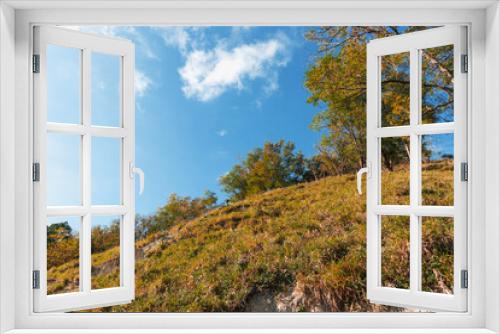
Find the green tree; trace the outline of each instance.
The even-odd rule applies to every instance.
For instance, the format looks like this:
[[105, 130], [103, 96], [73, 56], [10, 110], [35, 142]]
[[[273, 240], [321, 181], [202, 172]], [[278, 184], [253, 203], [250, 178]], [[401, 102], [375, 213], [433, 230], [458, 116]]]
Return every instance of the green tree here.
[[189, 221], [199, 216], [216, 207], [217, 203], [217, 198], [215, 193], [207, 190], [202, 197], [192, 198], [188, 196], [184, 197], [174, 193], [170, 195], [166, 204], [158, 210], [155, 219], [149, 228], [148, 233], [153, 233], [158, 231], [165, 230], [176, 224]]
[[136, 241], [140, 240], [144, 238], [151, 233], [151, 232], [157, 224], [156, 214], [146, 215], [142, 215], [136, 214], [135, 223], [135, 239]]
[[63, 222], [51, 224], [47, 226], [47, 244], [49, 244], [68, 239], [72, 237], [72, 229], [68, 222], [66, 221]]
[[[369, 40], [425, 29], [425, 27], [388, 27], [323, 27], [312, 30], [306, 34], [306, 38], [318, 44], [318, 57], [306, 72], [305, 86], [310, 92], [308, 102], [322, 109], [315, 115], [311, 124], [312, 129], [324, 132], [318, 145], [319, 157], [329, 175], [352, 172], [364, 166], [366, 157], [366, 46]], [[440, 121], [448, 121], [452, 118], [453, 92], [453, 47], [441, 47], [422, 51], [422, 121], [426, 123]], [[381, 78], [382, 92], [382, 126], [407, 125], [409, 120], [409, 59], [407, 53], [383, 57]], [[409, 152], [409, 142], [405, 141], [402, 149], [394, 143], [388, 146], [398, 147], [397, 151], [390, 148], [382, 148], [384, 167], [393, 166], [394, 162], [405, 160]]]
[[306, 180], [307, 175], [306, 160], [301, 152], [295, 153], [295, 145], [291, 142], [280, 141], [276, 143], [266, 142], [262, 148], [258, 148], [248, 153], [246, 159], [239, 164], [235, 165], [230, 172], [220, 178], [220, 183], [224, 191], [230, 195], [232, 200], [240, 200], [250, 195], [259, 193], [280, 187], [284, 187], [301, 182]]

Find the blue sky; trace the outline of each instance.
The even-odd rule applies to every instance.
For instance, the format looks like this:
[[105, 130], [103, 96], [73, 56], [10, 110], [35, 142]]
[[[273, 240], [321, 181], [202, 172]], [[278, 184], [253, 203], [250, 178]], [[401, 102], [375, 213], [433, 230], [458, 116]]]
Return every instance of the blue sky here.
[[[265, 141], [290, 140], [307, 156], [312, 155], [320, 134], [308, 129], [316, 108], [306, 103], [308, 94], [303, 85], [305, 72], [316, 53], [316, 46], [304, 39], [304, 34], [311, 27], [86, 27], [79, 30], [129, 39], [136, 45], [136, 165], [144, 170], [146, 178], [144, 195], [136, 197], [136, 211], [140, 214], [153, 213], [164, 204], [171, 193], [194, 197], [202, 195], [205, 190], [215, 191], [221, 202], [227, 197], [220, 190], [218, 179], [227, 172], [251, 150], [263, 145]], [[101, 125], [116, 125], [117, 88], [113, 86], [118, 74], [113, 57], [94, 54], [92, 75], [93, 123]], [[117, 178], [113, 168], [117, 168], [116, 143], [109, 139], [96, 139], [93, 143], [93, 171], [99, 171], [106, 163], [109, 167], [95, 174], [92, 197], [95, 204], [116, 204]], [[54, 113], [48, 120], [71, 122], [78, 118], [78, 112], [71, 117], [66, 111], [78, 104], [78, 57], [67, 50], [56, 50], [53, 57], [54, 67], [62, 61], [75, 71], [65, 71], [57, 77], [59, 85], [64, 86], [65, 93]], [[65, 196], [56, 195], [57, 190], [64, 187], [65, 181], [54, 187], [53, 197], [49, 192], [49, 203], [68, 205], [80, 200], [78, 187], [65, 191]], [[76, 155], [53, 173], [67, 173], [65, 180], [79, 178]], [[78, 147], [78, 140], [52, 140], [54, 156]], [[53, 90], [54, 97], [59, 96], [61, 91], [56, 86]], [[59, 162], [68, 160], [62, 157]]]
[[263, 145], [265, 141], [294, 140], [298, 149], [308, 155], [312, 154], [319, 135], [307, 128], [314, 114], [314, 108], [306, 103], [307, 92], [303, 86], [303, 80], [306, 67], [315, 52], [314, 44], [304, 41], [303, 34], [309, 28], [268, 27], [250, 28], [215, 27], [191, 29], [159, 29], [139, 28], [135, 29], [150, 47], [141, 51], [140, 42], [136, 44], [137, 70], [149, 78], [151, 85], [137, 97], [136, 136], [136, 164], [144, 169], [147, 180], [144, 195], [137, 198], [137, 213], [149, 213], [165, 203], [169, 194], [174, 192], [184, 196], [199, 196], [208, 189], [216, 192], [221, 201], [226, 197], [219, 189], [218, 179], [227, 172], [251, 150]]

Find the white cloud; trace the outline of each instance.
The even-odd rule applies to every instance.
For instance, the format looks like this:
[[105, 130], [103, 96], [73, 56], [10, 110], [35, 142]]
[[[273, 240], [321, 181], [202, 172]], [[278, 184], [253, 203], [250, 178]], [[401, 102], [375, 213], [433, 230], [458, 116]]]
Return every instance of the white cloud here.
[[[290, 44], [287, 35], [279, 32], [266, 41], [242, 44], [241, 41], [247, 39], [247, 33], [251, 31], [251, 27], [233, 27], [228, 37], [221, 37], [217, 34], [208, 34], [210, 28], [204, 27], [158, 27], [153, 29], [163, 40], [165, 45], [177, 48], [184, 60], [184, 65], [178, 70], [183, 84], [182, 91], [186, 97], [195, 99], [203, 102], [213, 100], [230, 89], [242, 90], [249, 87], [249, 82], [256, 79], [262, 79], [261, 89], [265, 96], [269, 96], [279, 88], [278, 68], [286, 66], [289, 60], [289, 50]], [[154, 44], [142, 30], [129, 26], [74, 26], [67, 28], [77, 29], [82, 31], [132, 40], [136, 46], [136, 52], [143, 54], [146, 58], [160, 60], [155, 51]], [[137, 71], [135, 85], [138, 96], [142, 96], [152, 86], [152, 81], [144, 73]]]
[[159, 28], [161, 31], [161, 35], [164, 41], [167, 46], [173, 46], [178, 48], [181, 53], [185, 53], [189, 45], [188, 44], [190, 41], [190, 37], [187, 31], [187, 28], [181, 27], [169, 27], [167, 28]]
[[149, 77], [142, 72], [137, 70], [135, 71], [134, 82], [135, 92], [137, 96], [141, 97], [144, 96], [145, 92], [150, 88], [153, 82], [152, 81]]
[[260, 99], [256, 99], [258, 100], [255, 100], [255, 105], [257, 108], [258, 109], [262, 109], [262, 105], [263, 105], [262, 101]]
[[261, 78], [266, 80], [265, 92], [270, 93], [278, 88], [278, 77], [275, 68], [287, 65], [288, 60], [284, 40], [276, 38], [267, 41], [250, 44], [245, 44], [229, 49], [222, 44], [210, 50], [196, 50], [189, 52], [186, 56], [186, 63], [179, 71], [183, 84], [182, 90], [187, 97], [203, 101], [209, 101], [219, 96], [229, 89], [234, 88], [240, 90], [245, 88], [246, 81]]
[[145, 112], [145, 110], [142, 104], [138, 101], [136, 101], [136, 109], [140, 114], [144, 114]]
[[223, 129], [217, 132], [217, 134], [221, 137], [222, 137], [226, 136], [228, 132], [226, 131], [228, 130]]
[[263, 87], [264, 93], [268, 96], [272, 95], [273, 93], [279, 89], [278, 75], [277, 72], [273, 72], [269, 74], [270, 75], [266, 78], [266, 82]]
[[177, 48], [180, 53], [185, 57], [186, 57], [188, 53], [194, 50], [201, 49], [205, 48], [209, 42], [205, 35], [205, 31], [209, 28], [205, 27], [158, 27], [154, 28], [159, 34], [163, 40], [166, 46]]

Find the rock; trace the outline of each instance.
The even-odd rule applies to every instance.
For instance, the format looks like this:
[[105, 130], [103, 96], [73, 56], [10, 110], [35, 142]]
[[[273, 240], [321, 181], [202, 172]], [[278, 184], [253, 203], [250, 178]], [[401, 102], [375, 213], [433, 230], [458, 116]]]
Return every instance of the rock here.
[[147, 244], [143, 246], [141, 252], [143, 257], [147, 257], [153, 255], [158, 252], [161, 252], [163, 246], [166, 245], [170, 244], [173, 238], [171, 235], [167, 234], [160, 237], [152, 242]]
[[254, 293], [249, 299], [246, 304], [245, 312], [278, 312], [277, 306], [275, 300], [275, 296], [272, 291], [266, 290], [265, 291]]

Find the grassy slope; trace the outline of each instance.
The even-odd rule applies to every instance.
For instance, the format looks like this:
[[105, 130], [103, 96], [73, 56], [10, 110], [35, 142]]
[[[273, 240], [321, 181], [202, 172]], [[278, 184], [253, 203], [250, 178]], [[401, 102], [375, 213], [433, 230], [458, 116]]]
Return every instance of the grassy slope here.
[[[97, 311], [160, 312], [245, 311], [271, 310], [290, 311], [380, 311], [389, 309], [368, 303], [365, 297], [365, 232], [366, 228], [365, 197], [356, 195], [354, 174], [326, 178], [318, 181], [270, 191], [214, 210], [204, 216], [136, 243], [136, 299], [128, 305], [105, 308]], [[425, 280], [432, 289], [445, 291], [452, 278], [446, 266], [453, 260], [449, 253], [452, 231], [432, 220], [427, 232], [439, 230], [439, 238], [431, 241], [437, 250], [428, 250], [429, 268], [424, 268]], [[388, 267], [385, 273], [389, 285], [404, 281], [408, 274], [406, 268], [408, 243], [391, 242], [407, 234], [405, 225], [395, 224], [388, 231], [383, 260], [387, 258]], [[449, 190], [452, 174], [446, 164], [429, 172], [424, 179], [427, 186], [426, 195], [430, 202], [449, 203], [451, 199], [441, 196]], [[387, 176], [387, 199], [399, 201], [408, 195], [408, 172], [396, 171]], [[62, 283], [74, 265], [70, 262], [63, 266], [51, 269], [52, 276]], [[116, 260], [118, 253], [115, 248], [95, 256], [94, 261], [104, 264]], [[105, 270], [97, 278], [104, 286], [118, 279], [117, 270]]]

